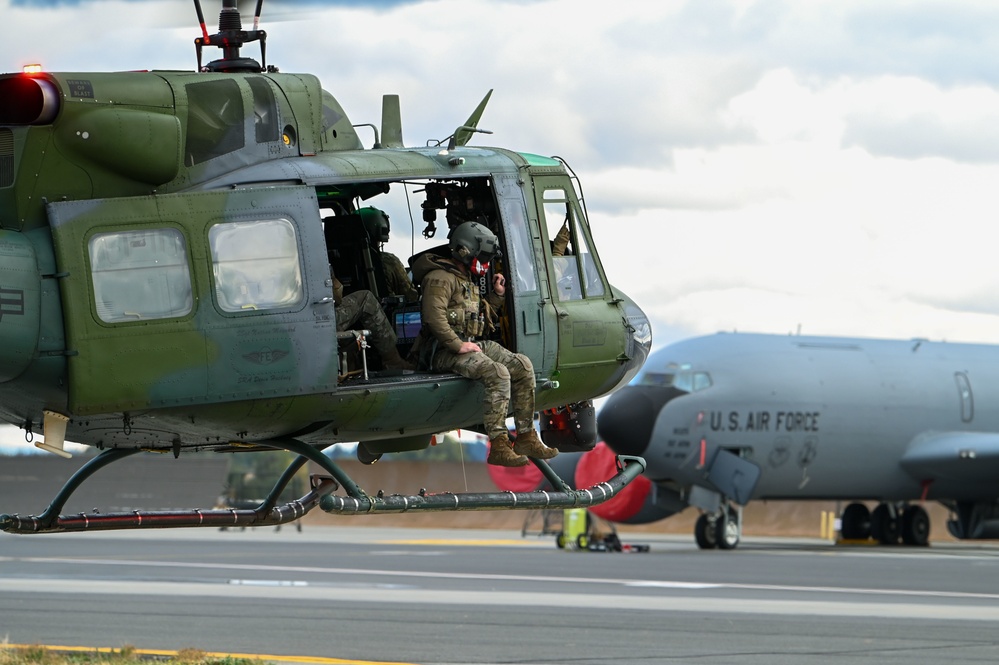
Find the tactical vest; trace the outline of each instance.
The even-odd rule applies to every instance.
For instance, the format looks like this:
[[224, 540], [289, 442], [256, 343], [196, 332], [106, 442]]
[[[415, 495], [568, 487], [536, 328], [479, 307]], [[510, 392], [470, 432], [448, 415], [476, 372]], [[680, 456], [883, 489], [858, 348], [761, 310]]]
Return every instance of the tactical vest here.
[[480, 297], [478, 285], [466, 280], [462, 280], [460, 292], [456, 296], [455, 301], [448, 308], [446, 314], [449, 325], [458, 337], [466, 341], [482, 337], [487, 331], [487, 318], [483, 309]]

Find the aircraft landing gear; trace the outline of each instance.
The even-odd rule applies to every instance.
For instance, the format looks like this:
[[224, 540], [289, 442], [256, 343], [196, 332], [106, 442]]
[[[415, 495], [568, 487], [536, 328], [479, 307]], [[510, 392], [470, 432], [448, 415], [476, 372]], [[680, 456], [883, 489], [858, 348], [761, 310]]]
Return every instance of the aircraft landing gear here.
[[723, 506], [717, 513], [705, 513], [700, 516], [695, 524], [694, 530], [696, 543], [700, 549], [715, 549], [732, 550], [736, 548], [741, 540], [741, 509], [728, 506]]
[[918, 546], [927, 546], [930, 529], [930, 520], [927, 512], [922, 506], [916, 505], [906, 507], [902, 515], [902, 527], [901, 532], [902, 542], [907, 545]]
[[895, 545], [899, 543], [915, 546], [927, 546], [930, 526], [928, 513], [922, 506], [881, 502], [872, 512], [862, 503], [850, 503], [841, 515], [841, 537], [845, 540], [866, 540], [872, 538], [882, 545]]
[[861, 503], [851, 503], [846, 507], [841, 515], [841, 526], [840, 531], [841, 537], [845, 540], [867, 540], [871, 534], [871, 514], [867, 506]]
[[717, 519], [717, 515], [704, 513], [696, 521], [694, 530], [696, 543], [700, 549], [713, 549], [717, 548], [717, 531], [716, 527]]

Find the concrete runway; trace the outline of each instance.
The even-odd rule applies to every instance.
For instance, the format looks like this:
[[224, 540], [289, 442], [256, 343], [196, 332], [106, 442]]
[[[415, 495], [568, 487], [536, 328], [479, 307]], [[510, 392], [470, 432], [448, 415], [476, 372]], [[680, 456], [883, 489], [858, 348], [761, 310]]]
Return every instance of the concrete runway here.
[[551, 537], [521, 536], [516, 532], [360, 528], [255, 529], [242, 532], [187, 530], [22, 536], [0, 534], [0, 639], [10, 643], [160, 649], [196, 648], [211, 652], [264, 654], [270, 658], [316, 657], [332, 663], [485, 664], [742, 663], [993, 663], [999, 661], [999, 544], [944, 544], [925, 549], [835, 547], [819, 541], [746, 539], [736, 552], [698, 551], [690, 538], [640, 534], [622, 540], [651, 544], [648, 554], [558, 551]]

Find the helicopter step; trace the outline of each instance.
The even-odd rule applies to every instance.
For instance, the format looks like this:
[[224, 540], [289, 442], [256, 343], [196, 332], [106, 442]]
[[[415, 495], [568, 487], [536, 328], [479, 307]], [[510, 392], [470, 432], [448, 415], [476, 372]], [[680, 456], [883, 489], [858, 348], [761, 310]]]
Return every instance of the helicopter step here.
[[[558, 491], [510, 492], [427, 493], [422, 490], [416, 495], [367, 495], [333, 460], [318, 449], [293, 439], [283, 439], [264, 442], [260, 447], [288, 450], [299, 455], [282, 474], [269, 494], [257, 508], [172, 511], [135, 511], [120, 513], [83, 513], [76, 515], [60, 515], [61, 511], [74, 491], [96, 472], [107, 465], [141, 451], [137, 449], [108, 449], [89, 461], [70, 478], [56, 495], [47, 509], [37, 516], [0, 514], [0, 531], [25, 534], [80, 531], [162, 528], [280, 525], [300, 518], [319, 505], [326, 513], [355, 514], [481, 510], [586, 507], [607, 501], [645, 470], [645, 460], [639, 457], [618, 456], [618, 473], [607, 481], [582, 490], [573, 490], [542, 460], [532, 460]], [[311, 490], [298, 500], [278, 505], [278, 498], [298, 471], [310, 460], [329, 472], [330, 476], [311, 476]], [[332, 496], [332, 492], [342, 487], [348, 496]]]

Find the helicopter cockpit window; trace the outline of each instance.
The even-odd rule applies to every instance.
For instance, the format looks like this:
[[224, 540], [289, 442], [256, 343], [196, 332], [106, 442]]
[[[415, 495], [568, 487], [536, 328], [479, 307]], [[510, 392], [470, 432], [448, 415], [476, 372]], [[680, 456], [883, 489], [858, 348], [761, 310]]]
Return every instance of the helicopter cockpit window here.
[[602, 297], [606, 291], [588, 242], [578, 225], [579, 212], [561, 188], [544, 191], [544, 213], [552, 249], [553, 265], [555, 269], [558, 298], [563, 301], [581, 299], [585, 297]]
[[240, 149], [244, 146], [244, 118], [243, 101], [238, 84], [233, 80], [220, 80], [187, 84], [188, 108], [186, 143], [186, 164], [191, 166]]
[[219, 308], [226, 312], [238, 312], [291, 307], [300, 302], [304, 293], [299, 251], [294, 226], [288, 219], [266, 220], [217, 224], [210, 229], [209, 236], [215, 281], [215, 293]]
[[97, 314], [101, 321], [110, 323], [179, 317], [191, 313], [193, 306], [192, 287], [185, 238], [176, 228], [158, 229], [97, 234], [89, 240], [89, 253]]
[[274, 95], [269, 83], [263, 77], [250, 77], [246, 78], [253, 96], [255, 133], [257, 143], [265, 143], [279, 140], [279, 127], [277, 109]]

